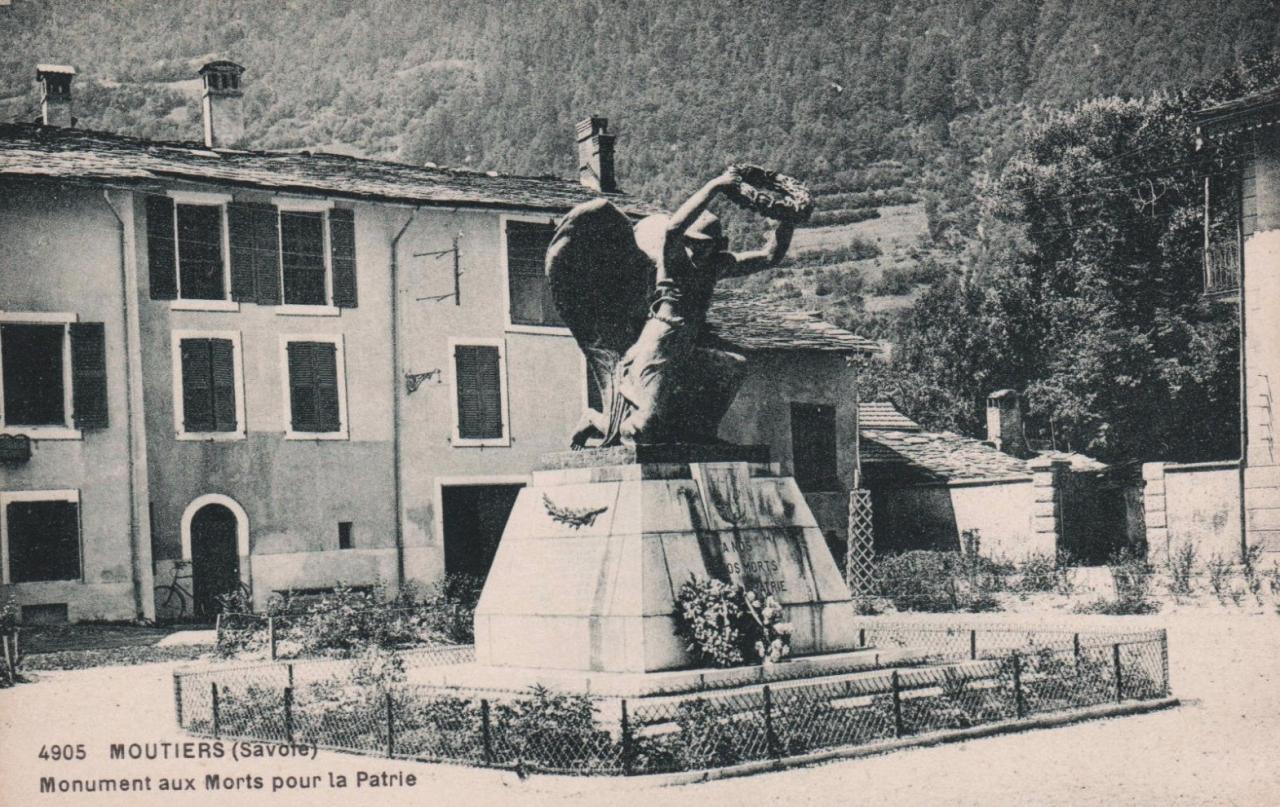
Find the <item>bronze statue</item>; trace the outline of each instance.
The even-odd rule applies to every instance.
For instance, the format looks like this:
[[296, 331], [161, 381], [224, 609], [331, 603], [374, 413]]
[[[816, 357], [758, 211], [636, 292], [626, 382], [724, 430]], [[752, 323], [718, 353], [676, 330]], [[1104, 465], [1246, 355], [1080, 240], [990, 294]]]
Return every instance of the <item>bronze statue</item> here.
[[[642, 443], [716, 443], [718, 427], [744, 379], [746, 359], [705, 332], [705, 319], [717, 278], [753, 273], [777, 265], [787, 252], [796, 222], [807, 218], [813, 207], [807, 192], [794, 180], [751, 166], [731, 168], [702, 187], [671, 215], [651, 215], [634, 224], [608, 200], [597, 199], [574, 208], [556, 229], [545, 261], [555, 305], [586, 355], [589, 369], [601, 392], [603, 411], [586, 410], [571, 439], [572, 448]], [[780, 220], [762, 250], [730, 253], [718, 219], [706, 209], [719, 193]]]

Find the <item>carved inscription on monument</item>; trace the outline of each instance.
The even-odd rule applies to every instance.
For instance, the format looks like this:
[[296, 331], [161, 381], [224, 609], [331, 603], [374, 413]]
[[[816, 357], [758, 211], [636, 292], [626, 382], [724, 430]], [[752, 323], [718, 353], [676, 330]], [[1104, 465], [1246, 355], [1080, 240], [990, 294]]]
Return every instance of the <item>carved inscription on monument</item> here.
[[740, 551], [734, 540], [722, 540], [721, 545], [724, 562], [731, 581], [763, 596], [786, 594], [787, 589], [786, 582], [780, 575], [781, 570], [779, 561], [771, 558], [758, 558], [745, 551]]

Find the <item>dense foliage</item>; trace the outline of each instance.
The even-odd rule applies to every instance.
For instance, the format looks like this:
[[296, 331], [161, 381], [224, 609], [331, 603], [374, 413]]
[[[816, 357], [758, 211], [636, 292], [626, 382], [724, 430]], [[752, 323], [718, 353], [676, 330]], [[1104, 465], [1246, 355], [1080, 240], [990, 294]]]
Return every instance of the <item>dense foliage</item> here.
[[1219, 196], [1229, 199], [1241, 157], [1238, 144], [1197, 150], [1192, 113], [1213, 98], [1229, 97], [1276, 80], [1279, 66], [1271, 60], [1210, 85], [1134, 100], [1104, 99], [1087, 102], [1038, 128], [1000, 176], [979, 189], [980, 225], [964, 252], [965, 273], [934, 284], [902, 319], [894, 364], [869, 368], [870, 395], [890, 397], [929, 425], [979, 433], [983, 398], [1002, 386], [1026, 391], [1034, 432], [1058, 448], [1088, 452], [1105, 459], [1201, 459], [1231, 457], [1238, 452], [1238, 333], [1233, 310], [1207, 302], [1202, 294], [1203, 180], [1208, 175]]

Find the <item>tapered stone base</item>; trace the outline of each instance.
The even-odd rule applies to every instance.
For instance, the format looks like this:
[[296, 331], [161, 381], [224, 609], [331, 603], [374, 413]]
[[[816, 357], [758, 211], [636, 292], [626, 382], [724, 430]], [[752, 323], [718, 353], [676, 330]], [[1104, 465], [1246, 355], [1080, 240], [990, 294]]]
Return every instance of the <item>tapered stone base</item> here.
[[[529, 668], [638, 673], [691, 667], [694, 662], [675, 633], [676, 592], [690, 577], [738, 582], [754, 591], [776, 597], [793, 626], [792, 654], [808, 655], [849, 650], [855, 645], [850, 594], [804, 499], [792, 478], [780, 476], [759, 447], [665, 447], [620, 449], [549, 456], [515, 503], [475, 615], [477, 661], [481, 665]], [[708, 461], [718, 455], [732, 461]]]

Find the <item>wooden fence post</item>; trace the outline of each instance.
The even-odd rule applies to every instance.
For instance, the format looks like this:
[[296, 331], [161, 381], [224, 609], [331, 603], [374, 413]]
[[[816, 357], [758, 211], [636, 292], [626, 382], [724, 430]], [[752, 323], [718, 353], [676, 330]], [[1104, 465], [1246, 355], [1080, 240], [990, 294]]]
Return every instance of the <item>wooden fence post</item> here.
[[976, 629], [970, 629], [970, 660], [977, 660], [977, 644]]
[[389, 690], [385, 696], [385, 712], [387, 737], [386, 754], [389, 759], [394, 756], [394, 710], [392, 694]]
[[779, 755], [779, 750], [773, 724], [772, 707], [772, 695], [770, 686], [766, 685], [762, 688], [763, 704], [763, 711], [765, 731], [766, 751], [769, 757], [776, 759]]
[[624, 775], [631, 775], [633, 759], [632, 754], [632, 733], [629, 719], [628, 708], [626, 699], [621, 699], [621, 744], [622, 762]]
[[893, 714], [895, 737], [903, 737], [904, 731], [901, 708], [901, 692], [899, 672], [895, 670], [891, 674]]
[[214, 681], [211, 686], [212, 720], [213, 735], [215, 739], [220, 739], [220, 714], [219, 693], [217, 684]]
[[481, 699], [482, 737], [482, 743], [485, 765], [493, 765], [493, 755], [490, 720], [490, 706], [487, 699]]
[[267, 616], [267, 627], [270, 661], [277, 661], [277, 643], [275, 629], [274, 616]]
[[175, 712], [177, 723], [180, 728], [185, 728], [183, 709], [182, 681], [181, 676], [174, 674], [173, 679], [174, 690]]
[[283, 696], [284, 715], [285, 733], [287, 742], [292, 743], [294, 738], [293, 723], [293, 696], [294, 692], [292, 686], [289, 686], [284, 689]]
[[1122, 690], [1121, 661], [1120, 646], [1117, 642], [1113, 647], [1114, 684], [1116, 703], [1122, 702], [1123, 693]]
[[1021, 718], [1025, 716], [1025, 706], [1023, 701], [1021, 675], [1022, 670], [1021, 657], [1017, 652], [1013, 652], [1012, 657], [1013, 687], [1014, 689], [1015, 711], [1016, 717]]
[[1082, 656], [1081, 649], [1080, 636], [1078, 632], [1073, 635], [1073, 654], [1075, 667], [1078, 672], [1081, 663]]

